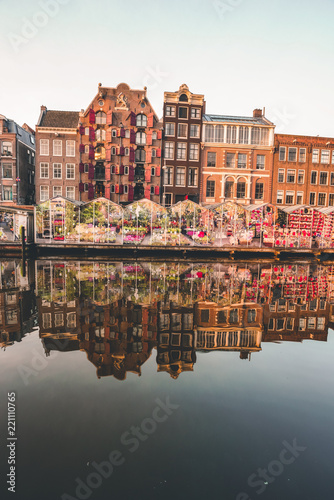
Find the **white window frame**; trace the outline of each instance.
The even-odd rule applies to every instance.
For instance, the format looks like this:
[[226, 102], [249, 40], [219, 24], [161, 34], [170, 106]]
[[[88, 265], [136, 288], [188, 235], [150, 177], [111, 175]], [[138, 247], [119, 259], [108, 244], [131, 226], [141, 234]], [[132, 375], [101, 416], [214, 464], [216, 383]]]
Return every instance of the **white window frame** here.
[[276, 199], [276, 203], [281, 205], [282, 203], [283, 205], [284, 195], [284, 190], [278, 190], [277, 192]]
[[[200, 126], [197, 124], [190, 124], [190, 128], [189, 137], [192, 138], [199, 138], [200, 136]], [[195, 129], [196, 133], [194, 134], [193, 132]]]
[[[165, 141], [165, 159], [174, 160], [175, 151], [174, 144], [176, 143], [167, 141], [166, 143]], [[168, 148], [167, 146], [168, 144]]]
[[[40, 188], [40, 202], [45, 201], [49, 199], [49, 186], [41, 185]], [[46, 194], [47, 192], [47, 196], [46, 197], [42, 196], [42, 193], [44, 190]]]
[[[200, 119], [201, 115], [201, 108], [197, 108], [193, 107], [191, 109], [191, 119]], [[196, 116], [197, 115], [199, 116]]]
[[61, 157], [62, 155], [62, 140], [60, 139], [54, 139], [53, 142], [53, 156]]
[[[69, 163], [67, 163], [66, 166], [66, 179], [69, 180], [75, 180], [75, 164]], [[73, 177], [71, 176], [69, 176], [69, 170], [70, 168], [73, 173]]]
[[[41, 162], [40, 165], [40, 179], [49, 179], [49, 163], [43, 162]], [[42, 168], [47, 169], [47, 175], [42, 174]]]
[[[318, 172], [316, 171], [311, 171], [310, 182], [311, 185], [317, 185], [318, 177]], [[317, 175], [315, 176], [316, 178], [315, 182], [312, 182], [312, 174], [314, 173]]]
[[[319, 174], [319, 185], [326, 186], [328, 185], [328, 172], [326, 171], [320, 171]], [[321, 174], [326, 174], [326, 183], [322, 183], [321, 180]]]
[[[178, 136], [176, 136], [180, 139], [187, 139], [188, 137], [188, 124], [184, 123], [178, 123]], [[185, 131], [186, 132], [182, 135], [181, 136], [180, 129], [184, 129]]]
[[73, 140], [66, 140], [66, 156], [69, 157], [75, 157], [75, 141]]
[[[317, 206], [326, 207], [327, 199], [327, 193], [322, 192], [318, 192]], [[324, 203], [320, 205], [319, 201], [320, 195], [324, 195]]]
[[[62, 179], [62, 164], [60, 163], [53, 163], [53, 179]], [[55, 168], [56, 166], [60, 166], [60, 176], [55, 176]]]
[[[299, 151], [299, 161], [300, 163], [304, 163], [306, 162], [306, 158], [307, 152], [306, 148], [300, 148]], [[305, 159], [302, 159], [302, 151], [303, 153], [303, 158]]]
[[314, 163], [318, 164], [319, 162], [319, 149], [313, 149], [312, 152], [312, 163]]
[[189, 160], [192, 161], [199, 161], [199, 144], [194, 143], [190, 143], [189, 146]]
[[[280, 183], [284, 183], [285, 181], [285, 169], [280, 168], [278, 169], [278, 173], [277, 182]], [[280, 175], [282, 174], [283, 176], [283, 180], [280, 180]]]
[[176, 115], [176, 108], [175, 106], [167, 105], [166, 106], [166, 111], [165, 115], [171, 117], [175, 117]]
[[[62, 186], [53, 186], [53, 197], [60, 196], [62, 196]], [[55, 192], [55, 191], [59, 190], [58, 191], [60, 190], [60, 194]]]
[[[75, 187], [73, 186], [66, 186], [66, 198], [68, 198], [74, 200], [75, 200]], [[69, 196], [69, 191], [70, 189], [73, 193], [73, 197]]]
[[[165, 136], [168, 137], [175, 137], [175, 122], [167, 122], [165, 125]], [[153, 133], [152, 135], [152, 141], [153, 139]], [[172, 130], [169, 130], [170, 129]]]
[[[286, 161], [286, 150], [287, 148], [283, 146], [280, 146], [279, 149], [279, 161]], [[281, 159], [281, 152], [282, 154], [284, 150], [284, 159]]]
[[43, 156], [49, 156], [49, 139], [40, 139], [40, 155]]
[[[163, 179], [164, 183], [164, 186], [173, 186], [173, 168], [172, 166], [168, 166], [163, 169], [164, 175]], [[171, 182], [169, 183], [166, 182], [167, 178], [168, 177], [169, 177]], [[170, 175], [167, 174], [170, 173]]]
[[[295, 191], [287, 190], [285, 194], [285, 204], [288, 205], [294, 205], [295, 203]], [[288, 196], [292, 196], [292, 201], [291, 203], [287, 203], [287, 198]]]
[[[299, 170], [298, 171], [297, 184], [302, 185], [305, 183], [305, 170], [303, 169], [301, 169]], [[299, 178], [302, 174], [303, 181], [301, 182], [299, 182]]]
[[[289, 147], [288, 150], [288, 162], [296, 162], [298, 157], [298, 149], [295, 147]], [[293, 160], [290, 159], [290, 151], [291, 153], [293, 149], [295, 152], [295, 159]]]
[[[177, 160], [186, 161], [187, 157], [187, 143], [182, 142], [178, 142], [180, 143], [177, 143]], [[180, 154], [181, 153], [183, 154]]]
[[[185, 187], [186, 179], [186, 167], [183, 167], [179, 166], [181, 167], [176, 167], [176, 173], [175, 186], [181, 187]], [[178, 183], [178, 175], [182, 176], [183, 175], [183, 180], [184, 178], [183, 185], [182, 183]], [[177, 170], [183, 170], [183, 174], [181, 174], [177, 172], [179, 171]]]

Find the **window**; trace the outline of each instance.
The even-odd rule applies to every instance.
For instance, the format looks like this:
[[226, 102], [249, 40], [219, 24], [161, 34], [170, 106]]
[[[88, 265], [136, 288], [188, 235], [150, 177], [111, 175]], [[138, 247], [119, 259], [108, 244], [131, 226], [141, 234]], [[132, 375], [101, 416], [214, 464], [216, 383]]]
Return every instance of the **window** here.
[[257, 155], [257, 161], [256, 168], [259, 169], [264, 169], [265, 167], [265, 156], [263, 155]]
[[110, 191], [111, 193], [115, 193], [115, 186], [116, 185], [112, 184], [110, 186]]
[[[106, 140], [106, 131], [103, 129], [96, 129], [96, 135], [95, 133], [96, 139], [96, 141], [101, 142]], [[73, 154], [72, 156], [74, 156]]]
[[297, 192], [297, 196], [296, 201], [297, 205], [302, 205], [303, 203], [303, 192]]
[[256, 182], [255, 191], [255, 199], [260, 200], [262, 200], [264, 195], [264, 187], [263, 182], [259, 181]]
[[96, 114], [96, 124], [106, 124], [107, 120], [107, 118], [106, 113], [105, 113], [102, 111], [98, 111]]
[[313, 149], [312, 154], [312, 163], [319, 163], [319, 150], [317, 149]]
[[193, 160], [198, 161], [199, 157], [199, 145], [197, 144], [190, 144], [189, 155], [189, 160]]
[[190, 125], [190, 138], [199, 138], [199, 133], [200, 129], [199, 125]]
[[211, 180], [207, 180], [206, 187], [206, 197], [210, 198], [214, 198], [215, 196], [215, 181]]
[[49, 155], [49, 140], [47, 139], [41, 139], [40, 142], [40, 155], [47, 156]]
[[155, 167], [151, 167], [151, 176], [155, 176]]
[[226, 167], [229, 168], [235, 168], [235, 154], [233, 153], [226, 153]]
[[185, 167], [177, 167], [176, 170], [176, 186], [185, 186]]
[[317, 319], [317, 329], [320, 330], [324, 330], [325, 328], [325, 317], [320, 317], [318, 318]]
[[85, 154], [88, 154], [89, 152], [89, 145], [85, 145]]
[[249, 142], [249, 127], [242, 127], [242, 125], [239, 129], [239, 144], [248, 144]]
[[136, 133], [136, 144], [139, 145], [146, 145], [146, 136], [145, 132], [140, 131]]
[[64, 325], [63, 313], [55, 313], [55, 327], [60, 327]]
[[323, 171], [320, 172], [319, 183], [321, 185], [327, 185], [328, 181], [328, 173]]
[[2, 177], [5, 179], [12, 179], [13, 177], [13, 168], [12, 164], [4, 163], [2, 167]]
[[331, 163], [334, 164], [334, 150], [332, 150], [332, 158]]
[[60, 140], [53, 140], [53, 156], [62, 156], [62, 141]]
[[40, 178], [48, 179], [49, 177], [49, 163], [41, 163], [40, 166]]
[[89, 171], [89, 166], [86, 162], [86, 164], [84, 164], [84, 173], [88, 173]]
[[53, 186], [53, 197], [60, 196], [62, 196], [62, 186]]
[[62, 177], [62, 164], [58, 163], [54, 164], [53, 165], [53, 178], [56, 179], [61, 179]]
[[251, 144], [259, 144], [260, 142], [260, 128], [256, 127], [253, 127], [251, 133]]
[[280, 147], [279, 150], [279, 161], [286, 161], [286, 147]]
[[129, 156], [130, 150], [129, 148], [125, 148], [125, 156]]
[[329, 206], [334, 206], [334, 194], [332, 193], [330, 193], [329, 196]]
[[232, 181], [226, 181], [225, 184], [225, 198], [233, 198], [234, 194], [234, 182]]
[[179, 118], [182, 119], [187, 119], [188, 117], [188, 108], [186, 107], [179, 107]]
[[188, 126], [187, 124], [179, 123], [178, 126], [178, 137], [181, 138], [187, 138], [188, 134]]
[[67, 140], [69, 141], [66, 141], [66, 156], [71, 157], [75, 157], [75, 141], [71, 140]]
[[195, 187], [197, 187], [198, 183], [198, 170], [199, 169], [190, 167], [188, 171], [188, 186]]
[[84, 183], [84, 192], [88, 192], [88, 183]]
[[217, 316], [217, 322], [218, 324], [222, 323], [226, 323], [227, 322], [226, 311], [224, 310], [219, 310]]
[[165, 159], [169, 159], [173, 160], [174, 158], [174, 143], [172, 142], [166, 142], [165, 145]]
[[125, 166], [124, 169], [124, 175], [128, 175], [129, 173], [129, 166]]
[[296, 171], [291, 169], [288, 169], [287, 172], [287, 182], [290, 183], [295, 183], [295, 179]]
[[283, 169], [278, 169], [278, 181], [279, 183], [283, 183], [284, 182], [284, 178], [285, 170]]
[[49, 199], [49, 186], [40, 186], [40, 201], [45, 201]]
[[153, 195], [155, 194], [155, 186], [151, 186], [150, 189], [150, 194]]
[[299, 162], [306, 162], [306, 148], [300, 148], [299, 151]]
[[304, 184], [304, 177], [305, 171], [303, 170], [298, 170], [298, 184]]
[[138, 163], [145, 163], [146, 159], [146, 153], [144, 149], [136, 149], [135, 152], [135, 162]]
[[285, 203], [288, 204], [294, 204], [294, 195], [295, 195], [294, 191], [286, 191], [286, 196]]
[[276, 200], [277, 204], [283, 204], [283, 201], [284, 191], [277, 191], [277, 198]]
[[71, 186], [67, 186], [66, 189], [66, 197], [70, 199], [75, 199], [75, 187]]
[[246, 190], [246, 185], [244, 181], [238, 181], [237, 186], [237, 197], [238, 199], [242, 199], [245, 198]]
[[334, 172], [332, 172], [330, 178], [330, 185], [333, 186], [334, 186]]
[[7, 141], [3, 141], [2, 144], [2, 154], [5, 156], [11, 156], [12, 154], [12, 142]]
[[326, 204], [326, 193], [318, 193], [318, 205], [321, 206], [325, 206]]
[[214, 152], [208, 152], [207, 155], [207, 166], [210, 167], [216, 167], [216, 153]]
[[136, 126], [139, 127], [146, 127], [147, 125], [147, 119], [146, 115], [142, 114], [138, 114], [136, 120]]
[[51, 328], [52, 324], [51, 323], [51, 313], [42, 313], [42, 324], [44, 329], [49, 328]]
[[248, 323], [254, 323], [256, 320], [256, 310], [254, 309], [249, 309], [247, 312], [247, 319]]
[[73, 164], [66, 164], [66, 179], [75, 179], [75, 165]]
[[229, 322], [232, 323], [238, 323], [239, 318], [238, 317], [238, 309], [231, 309], [230, 311], [229, 318]]
[[239, 153], [238, 156], [238, 168], [246, 168], [247, 166], [247, 156], [248, 155]]
[[293, 148], [289, 147], [288, 152], [288, 161], [291, 162], [296, 162], [297, 160], [297, 148]]
[[311, 205], [315, 205], [315, 192], [311, 192], [310, 195], [309, 204]]
[[180, 160], [186, 160], [186, 150], [187, 146], [186, 143], [178, 143], [177, 146], [177, 159]]
[[215, 128], [215, 142], [218, 143], [223, 143], [224, 141], [224, 126], [222, 125], [216, 125]]
[[12, 200], [12, 187], [10, 186], [4, 186], [3, 189], [3, 200]]
[[200, 119], [201, 115], [201, 110], [198, 108], [191, 108], [191, 118], [194, 119]]
[[125, 132], [125, 138], [130, 138], [130, 129], [126, 129]]
[[124, 185], [124, 194], [128, 194], [128, 185]]
[[329, 164], [330, 162], [330, 151], [328, 150], [321, 150], [321, 164]]
[[231, 144], [235, 144], [236, 142], [236, 133], [237, 129], [236, 126], [227, 126], [227, 132], [226, 139], [226, 143]]
[[166, 123], [165, 126], [165, 136], [174, 136], [175, 134], [175, 123]]
[[166, 106], [166, 116], [176, 117], [175, 116], [175, 106]]
[[172, 202], [172, 194], [170, 193], [166, 193], [165, 196], [165, 206], [171, 206]]
[[118, 130], [114, 129], [112, 131], [112, 137], [115, 137], [113, 138], [117, 137], [117, 131]]
[[316, 171], [312, 171], [311, 174], [311, 184], [316, 184], [317, 182], [317, 173]]
[[205, 142], [214, 142], [214, 126], [212, 125], [206, 125], [205, 128]]

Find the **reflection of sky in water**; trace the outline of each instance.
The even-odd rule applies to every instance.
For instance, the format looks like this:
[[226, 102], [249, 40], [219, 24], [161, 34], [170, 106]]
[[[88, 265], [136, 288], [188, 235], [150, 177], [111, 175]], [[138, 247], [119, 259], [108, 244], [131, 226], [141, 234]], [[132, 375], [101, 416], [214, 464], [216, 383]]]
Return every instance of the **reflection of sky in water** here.
[[[247, 485], [248, 477], [278, 458], [285, 440], [290, 443], [296, 438], [298, 445], [308, 447], [293, 464], [285, 466], [284, 470], [260, 497], [267, 499], [332, 499], [331, 488], [333, 389], [333, 340], [330, 321], [330, 273], [312, 267], [308, 271], [308, 277], [327, 276], [327, 310], [301, 311], [304, 301], [290, 315], [326, 316], [325, 332], [317, 334], [327, 342], [314, 341], [273, 343], [269, 340], [287, 340], [289, 334], [294, 341], [300, 332], [304, 338], [317, 335], [316, 330], [268, 331], [271, 317], [289, 316], [289, 312], [269, 311], [269, 303], [257, 327], [262, 333], [261, 352], [252, 352], [250, 361], [240, 359], [241, 346], [235, 345], [230, 353], [222, 348], [215, 352], [198, 348], [192, 361], [192, 371], [182, 370], [175, 381], [168, 373], [158, 373], [157, 357], [160, 352], [171, 354], [172, 349], [186, 351], [190, 346], [161, 345], [160, 322], [155, 322], [151, 340], [145, 326], [145, 314], [134, 316], [142, 322], [142, 345], [150, 344], [148, 355], [140, 367], [140, 377], [130, 369], [122, 382], [111, 376], [96, 377], [95, 358], [87, 362], [93, 346], [101, 342], [112, 350], [103, 354], [105, 360], [117, 352], [132, 360], [131, 346], [139, 339], [118, 322], [114, 339], [99, 336], [102, 326], [96, 327], [93, 316], [85, 339], [85, 307], [95, 310], [91, 294], [88, 303], [77, 310], [76, 326], [71, 329], [78, 338], [78, 350], [63, 352], [45, 349], [66, 332], [53, 327], [36, 330], [1, 353], [0, 376], [2, 381], [0, 398], [4, 403], [8, 391], [17, 390], [18, 452], [18, 499], [60, 498], [65, 491], [75, 497], [75, 477], [85, 478], [93, 471], [91, 463], [105, 461], [112, 450], [119, 449], [127, 461], [91, 495], [91, 499], [120, 498], [220, 498], [235, 499], [243, 490], [251, 499], [257, 498], [256, 489]], [[158, 398], [165, 402], [166, 397], [179, 406], [133, 454], [119, 441], [122, 434], [151, 416]], [[175, 305], [182, 315], [189, 304], [183, 305], [182, 298], [191, 279], [194, 296], [206, 296], [210, 280], [205, 266], [201, 265], [201, 277], [185, 277], [189, 270], [184, 270], [178, 291], [174, 285], [169, 288], [176, 299], [179, 292], [180, 303]], [[79, 288], [68, 279], [65, 291], [53, 267], [51, 271], [58, 313], [63, 306], [58, 298], [66, 294], [71, 301]], [[142, 308], [160, 303], [156, 294], [145, 294], [142, 288], [150, 288], [145, 264], [137, 273], [145, 277], [143, 286], [137, 288], [142, 295], [133, 302]], [[39, 299], [51, 291], [41, 283], [47, 274], [40, 273], [36, 276], [39, 295], [37, 299], [39, 323], [45, 307]], [[202, 309], [195, 308], [193, 332], [199, 328]], [[108, 293], [103, 286], [97, 298], [101, 304], [107, 303]], [[133, 295], [134, 283], [123, 284], [126, 297]], [[1, 429], [6, 436], [5, 414], [1, 413]], [[225, 329], [229, 327], [210, 324], [205, 330]], [[5, 454], [1, 451], [1, 468], [6, 471]], [[110, 294], [122, 287], [113, 280]], [[127, 271], [131, 276], [137, 269], [129, 265]], [[90, 283], [88, 272], [86, 267], [84, 282]], [[263, 296], [267, 297], [269, 287], [265, 285]], [[230, 296], [242, 297], [240, 290]], [[175, 267], [166, 266], [175, 276]], [[171, 306], [164, 296], [164, 307]], [[33, 369], [31, 376], [23, 369]], [[99, 286], [102, 277], [93, 284]], [[240, 324], [232, 328], [242, 329]]]

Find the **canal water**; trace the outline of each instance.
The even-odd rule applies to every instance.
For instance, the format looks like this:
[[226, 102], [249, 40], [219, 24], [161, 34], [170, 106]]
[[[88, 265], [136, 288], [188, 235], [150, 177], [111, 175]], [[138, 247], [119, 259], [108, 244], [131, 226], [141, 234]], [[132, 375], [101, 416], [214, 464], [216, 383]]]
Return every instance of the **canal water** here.
[[[334, 265], [288, 264], [154, 262], [32, 261], [23, 269], [19, 260], [0, 261], [0, 292], [1, 348], [0, 356], [1, 498], [15, 498], [21, 500], [136, 499], [311, 500], [332, 500], [334, 496], [332, 465], [334, 461], [333, 432], [334, 398]], [[8, 490], [9, 456], [7, 393], [15, 393], [15, 495]]]

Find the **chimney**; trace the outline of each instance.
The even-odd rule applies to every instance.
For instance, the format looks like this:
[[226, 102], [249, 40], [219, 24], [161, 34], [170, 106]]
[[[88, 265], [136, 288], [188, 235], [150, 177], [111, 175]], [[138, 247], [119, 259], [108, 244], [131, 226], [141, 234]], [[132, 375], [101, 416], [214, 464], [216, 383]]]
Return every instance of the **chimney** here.
[[41, 107], [41, 112], [43, 112], [47, 110], [47, 107], [43, 105]]
[[256, 118], [260, 118], [264, 115], [262, 115], [262, 110], [260, 109], [254, 109], [253, 113], [253, 117]]

